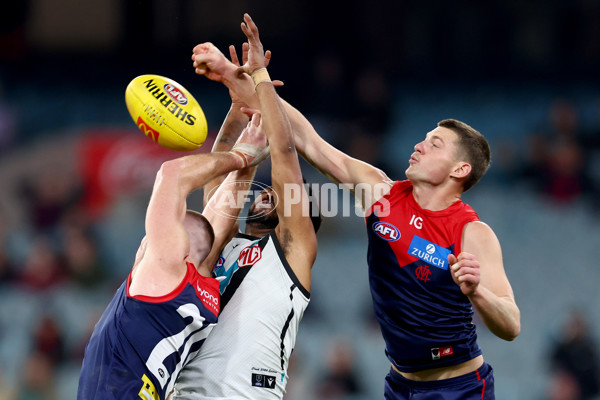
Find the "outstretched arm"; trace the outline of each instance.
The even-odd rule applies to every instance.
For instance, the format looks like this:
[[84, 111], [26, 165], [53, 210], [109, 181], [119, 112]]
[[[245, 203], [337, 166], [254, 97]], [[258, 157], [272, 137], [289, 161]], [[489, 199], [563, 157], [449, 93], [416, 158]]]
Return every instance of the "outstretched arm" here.
[[[292, 127], [295, 143], [297, 150], [305, 159], [333, 182], [344, 185], [353, 192], [358, 192], [363, 208], [367, 209], [389, 191], [394, 182], [382, 171], [360, 160], [353, 158], [333, 147], [319, 136], [305, 116], [287, 102], [281, 100]], [[238, 94], [243, 101], [251, 108], [259, 108], [260, 104], [252, 81], [249, 76], [240, 73], [235, 65], [229, 62], [221, 52], [210, 43], [204, 43], [195, 47], [193, 58], [196, 72], [223, 83], [232, 91]], [[243, 43], [243, 55], [248, 53], [248, 44]], [[355, 190], [359, 184], [359, 190]]]
[[460, 287], [462, 292], [467, 296], [489, 330], [497, 336], [505, 340], [514, 340], [520, 332], [520, 312], [515, 301], [513, 291], [506, 275], [503, 265], [500, 243], [491, 228], [487, 224], [477, 221], [466, 224], [463, 232], [462, 251], [457, 257], [451, 254], [449, 258], [449, 262], [453, 279]]
[[311, 165], [332, 181], [345, 187], [355, 194], [360, 195], [360, 199], [363, 209], [367, 209], [383, 196], [387, 194], [393, 185], [393, 181], [381, 170], [367, 163], [352, 157], [337, 149], [320, 137], [306, 117], [287, 102], [283, 101], [284, 106], [292, 126], [295, 136], [295, 144], [298, 151]]
[[[230, 109], [221, 127], [213, 145], [212, 152], [225, 152], [230, 151], [242, 131], [248, 122], [248, 118], [241, 110], [245, 103], [238, 103], [232, 102]], [[219, 175], [209, 181], [204, 187], [204, 191], [203, 195], [205, 207], [213, 194], [226, 177], [224, 173], [223, 175]]]
[[[253, 166], [230, 172], [224, 180], [218, 186], [214, 186], [216, 190], [207, 202], [204, 209], [203, 214], [209, 221], [213, 227], [215, 235], [215, 240], [211, 252], [202, 265], [204, 267], [211, 270], [218, 258], [224, 245], [231, 240], [238, 228], [237, 218], [244, 207], [247, 194], [251, 187], [256, 170], [256, 166]], [[259, 127], [257, 122], [253, 120], [248, 122], [241, 135], [239, 140], [244, 141], [247, 136], [261, 136], [263, 134]], [[266, 147], [266, 136], [263, 143]]]
[[[129, 293], [157, 296], [169, 293], [180, 283], [186, 271], [185, 259], [190, 253], [190, 240], [184, 224], [187, 207], [187, 197], [190, 192], [201, 187], [216, 176], [238, 169], [247, 167], [251, 163], [261, 161], [256, 157], [258, 147], [267, 145], [265, 137], [257, 132], [242, 139], [247, 146], [240, 151], [234, 146], [231, 152], [223, 153], [198, 154], [179, 158], [163, 163], [157, 175], [146, 214], [146, 230], [145, 249], [142, 256], [132, 273], [132, 282]], [[199, 265], [204, 260], [194, 260]]]
[[262, 120], [271, 151], [272, 166], [271, 171], [273, 189], [280, 201], [276, 208], [279, 223], [276, 229], [276, 233], [288, 261], [302, 284], [306, 289], [310, 289], [311, 270], [316, 256], [317, 246], [316, 235], [309, 214], [309, 203], [308, 196], [304, 188], [303, 181], [291, 127], [287, 115], [271, 81], [265, 67], [263, 48], [259, 38], [258, 29], [249, 15], [245, 14], [242, 29], [248, 39], [249, 46], [248, 61], [244, 66], [244, 70], [251, 75], [256, 86], [256, 92], [259, 100]]
[[205, 184], [215, 175], [227, 173], [242, 166], [244, 162], [234, 153], [212, 153], [188, 156], [165, 162], [158, 171], [147, 211], [145, 224], [146, 236], [143, 242], [145, 248], [144, 253], [132, 272], [132, 282], [129, 289], [131, 295], [163, 296], [176, 288], [186, 274], [186, 266], [184, 260], [190, 252], [190, 240], [184, 224], [187, 207], [186, 199], [189, 193]]
[[[231, 150], [242, 131], [247, 125], [249, 120], [247, 115], [241, 111], [241, 107], [247, 107], [246, 104], [234, 91], [229, 90], [231, 101], [231, 105], [229, 110], [213, 145], [212, 152], [222, 152]], [[205, 208], [208, 203], [210, 198], [214, 193], [225, 178], [225, 175], [221, 175], [207, 183], [204, 187], [204, 202]], [[239, 67], [239, 61], [234, 47], [230, 46], [231, 63]], [[256, 169], [247, 172], [243, 177], [238, 177], [238, 179], [248, 179], [252, 180]]]

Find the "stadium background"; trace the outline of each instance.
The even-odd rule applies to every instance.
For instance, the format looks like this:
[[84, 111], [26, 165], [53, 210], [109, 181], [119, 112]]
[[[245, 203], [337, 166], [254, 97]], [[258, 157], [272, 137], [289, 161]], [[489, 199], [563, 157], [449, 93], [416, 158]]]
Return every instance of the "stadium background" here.
[[[580, 378], [587, 383], [579, 392], [592, 392], [598, 380], [598, 344], [600, 332], [598, 246], [600, 242], [600, 4], [597, 0], [553, 1], [347, 1], [342, 3], [317, 1], [91, 0], [23, 0], [3, 5], [0, 23], [0, 399], [74, 399], [83, 348], [94, 323], [118, 285], [127, 274], [143, 231], [144, 212], [155, 173], [162, 160], [179, 155], [159, 149], [137, 132], [124, 105], [124, 88], [133, 77], [150, 72], [176, 79], [195, 95], [206, 112], [210, 133], [202, 151], [208, 151], [230, 103], [225, 88], [194, 75], [189, 56], [194, 45], [209, 40], [222, 49], [243, 42], [239, 24], [244, 11], [257, 21], [265, 47], [274, 51], [270, 75], [287, 83], [278, 92], [307, 115], [322, 136], [348, 153], [382, 167], [392, 177], [401, 179], [413, 146], [440, 119], [451, 117], [466, 121], [484, 133], [491, 142], [494, 160], [487, 177], [464, 197], [495, 230], [502, 244], [506, 270], [522, 313], [522, 334], [511, 344], [494, 337], [479, 323], [480, 342], [487, 360], [495, 367], [497, 399], [572, 399]], [[372, 318], [366, 266], [366, 239], [362, 219], [354, 216], [326, 218], [319, 236], [319, 254], [314, 269], [312, 302], [300, 328], [286, 399], [382, 399], [383, 380], [388, 368], [379, 331]], [[324, 179], [303, 163], [308, 182], [325, 183]], [[576, 331], [580, 338], [560, 347], [559, 342]], [[262, 166], [258, 179], [268, 183], [268, 165]], [[189, 201], [198, 207], [200, 196], [196, 192]]]

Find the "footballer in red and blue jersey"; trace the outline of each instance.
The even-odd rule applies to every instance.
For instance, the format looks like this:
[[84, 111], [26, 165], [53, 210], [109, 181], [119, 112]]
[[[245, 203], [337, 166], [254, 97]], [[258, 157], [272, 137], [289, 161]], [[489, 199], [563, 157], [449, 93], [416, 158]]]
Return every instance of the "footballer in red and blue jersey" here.
[[179, 286], [168, 295], [157, 297], [139, 295], [130, 296], [128, 291], [131, 281], [131, 274], [118, 290], [96, 325], [86, 349], [79, 381], [78, 400], [99, 399], [141, 399], [163, 400], [170, 393], [181, 370], [197, 353], [217, 321], [220, 308], [219, 283], [216, 279], [202, 276], [191, 263], [187, 263], [187, 273]]
[[402, 372], [412, 372], [455, 365], [472, 359], [483, 353], [477, 343], [476, 327], [473, 323], [473, 309], [471, 303], [453, 280], [448, 263], [448, 254], [460, 254], [463, 228], [468, 222], [480, 220], [470, 206], [459, 200], [446, 209], [439, 211], [426, 210], [419, 206], [412, 195], [412, 184], [406, 180], [396, 182], [389, 193], [374, 204], [368, 211], [366, 221], [369, 242], [368, 249], [369, 280], [376, 318], [379, 322], [386, 345], [386, 353], [395, 368]]

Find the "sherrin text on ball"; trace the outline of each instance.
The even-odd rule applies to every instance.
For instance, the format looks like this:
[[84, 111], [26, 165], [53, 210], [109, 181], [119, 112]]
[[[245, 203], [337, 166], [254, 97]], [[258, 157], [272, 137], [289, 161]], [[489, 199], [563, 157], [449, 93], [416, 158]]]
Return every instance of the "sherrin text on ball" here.
[[178, 151], [193, 151], [200, 147], [205, 141], [207, 134], [207, 122], [202, 109], [194, 97], [181, 85], [171, 79], [157, 75], [148, 74], [136, 77], [128, 85], [125, 92], [125, 97], [127, 108], [134, 122], [143, 133], [158, 144], [167, 148]]

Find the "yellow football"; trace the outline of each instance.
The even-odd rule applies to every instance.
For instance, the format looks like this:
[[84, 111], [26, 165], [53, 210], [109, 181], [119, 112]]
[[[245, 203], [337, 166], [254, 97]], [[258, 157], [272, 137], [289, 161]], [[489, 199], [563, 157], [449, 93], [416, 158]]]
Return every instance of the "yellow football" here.
[[171, 79], [157, 75], [148, 74], [139, 76], [133, 79], [126, 88], [125, 97], [127, 108], [133, 120], [141, 131], [147, 136], [160, 145], [176, 151], [193, 151], [200, 147], [205, 141], [207, 134], [207, 122], [202, 109], [194, 97], [181, 85]]

